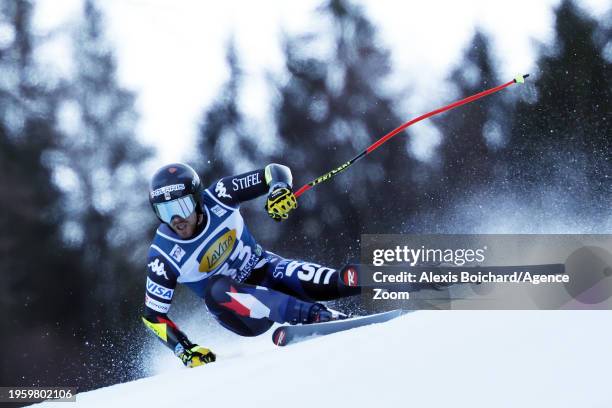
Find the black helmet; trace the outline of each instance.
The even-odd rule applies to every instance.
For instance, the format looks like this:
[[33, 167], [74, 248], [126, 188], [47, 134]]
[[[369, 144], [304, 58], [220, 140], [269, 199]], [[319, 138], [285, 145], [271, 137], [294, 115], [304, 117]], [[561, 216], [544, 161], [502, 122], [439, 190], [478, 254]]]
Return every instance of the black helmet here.
[[193, 168], [185, 164], [179, 163], [174, 163], [165, 166], [157, 170], [151, 180], [149, 188], [149, 199], [154, 212], [161, 221], [169, 224], [174, 216], [179, 216], [186, 219], [195, 210], [201, 212], [201, 183], [199, 177]]

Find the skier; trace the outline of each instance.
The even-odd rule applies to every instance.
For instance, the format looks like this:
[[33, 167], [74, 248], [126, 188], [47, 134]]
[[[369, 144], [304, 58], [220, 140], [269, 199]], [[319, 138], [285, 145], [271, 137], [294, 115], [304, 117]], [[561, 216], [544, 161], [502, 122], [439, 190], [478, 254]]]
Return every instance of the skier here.
[[261, 169], [221, 179], [204, 189], [196, 172], [188, 165], [177, 163], [164, 166], [155, 173], [150, 184], [149, 197], [153, 210], [161, 222], [148, 252], [145, 310], [142, 320], [187, 367], [194, 367], [215, 361], [215, 354], [210, 350], [191, 342], [188, 338], [167, 315], [177, 282], [187, 286], [204, 301], [208, 309], [222, 326], [242, 336], [257, 336], [268, 330], [275, 323], [306, 324], [347, 318], [343, 314], [329, 309], [317, 302], [359, 294], [361, 290], [356, 283], [357, 265], [348, 265], [339, 271], [313, 263], [284, 258], [262, 248], [250, 233], [239, 211], [240, 203], [267, 194], [265, 208], [270, 217], [277, 221], [283, 221], [298, 204], [292, 190], [292, 176], [289, 167], [272, 163]]

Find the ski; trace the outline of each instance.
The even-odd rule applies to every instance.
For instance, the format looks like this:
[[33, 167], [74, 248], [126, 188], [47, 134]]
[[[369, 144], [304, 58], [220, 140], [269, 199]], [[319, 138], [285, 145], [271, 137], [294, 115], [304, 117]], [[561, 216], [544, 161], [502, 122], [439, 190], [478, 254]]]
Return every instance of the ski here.
[[409, 312], [402, 310], [392, 310], [392, 311], [350, 318], [343, 320], [339, 320], [321, 323], [316, 323], [304, 325], [286, 326], [279, 327], [273, 332], [272, 341], [278, 346], [285, 346], [289, 344], [293, 344], [307, 339], [339, 332], [344, 331], [363, 326], [385, 322], [391, 320]]

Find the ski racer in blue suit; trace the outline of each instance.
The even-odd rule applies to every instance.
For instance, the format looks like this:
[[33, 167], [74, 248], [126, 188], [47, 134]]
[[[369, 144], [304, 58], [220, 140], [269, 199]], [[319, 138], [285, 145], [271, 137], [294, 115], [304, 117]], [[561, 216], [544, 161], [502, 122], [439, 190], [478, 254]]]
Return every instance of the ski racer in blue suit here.
[[241, 203], [267, 194], [265, 209], [274, 220], [281, 221], [298, 205], [292, 190], [292, 176], [288, 167], [278, 164], [269, 164], [265, 168], [218, 180], [204, 189], [196, 172], [188, 165], [177, 163], [161, 167], [152, 178], [149, 191], [150, 204], [161, 222], [148, 252], [145, 300], [144, 324], [190, 368], [215, 361], [215, 353], [192, 342], [167, 315], [177, 283], [185, 284], [199, 297], [203, 299], [208, 309], [222, 326], [242, 336], [257, 336], [268, 330], [275, 323], [304, 324], [334, 320], [347, 317], [316, 302], [359, 294], [361, 289], [356, 285], [356, 265], [347, 265], [341, 271], [314, 263], [283, 258], [262, 248], [249, 231], [239, 211]]

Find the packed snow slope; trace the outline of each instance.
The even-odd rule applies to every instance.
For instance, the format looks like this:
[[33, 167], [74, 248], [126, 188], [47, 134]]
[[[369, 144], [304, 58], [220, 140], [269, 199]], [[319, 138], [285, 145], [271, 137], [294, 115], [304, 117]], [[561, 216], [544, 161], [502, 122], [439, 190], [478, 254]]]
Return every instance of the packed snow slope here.
[[217, 345], [218, 362], [194, 369], [178, 367], [179, 361], [167, 360], [173, 367], [170, 371], [144, 379], [78, 394], [76, 407], [266, 407], [277, 406], [300, 407], [542, 407], [612, 407], [612, 394], [609, 387], [612, 370], [612, 311], [419, 311], [388, 322], [314, 339], [280, 349], [270, 343], [271, 331], [256, 339], [237, 339], [240, 351], [227, 352], [237, 347]]

